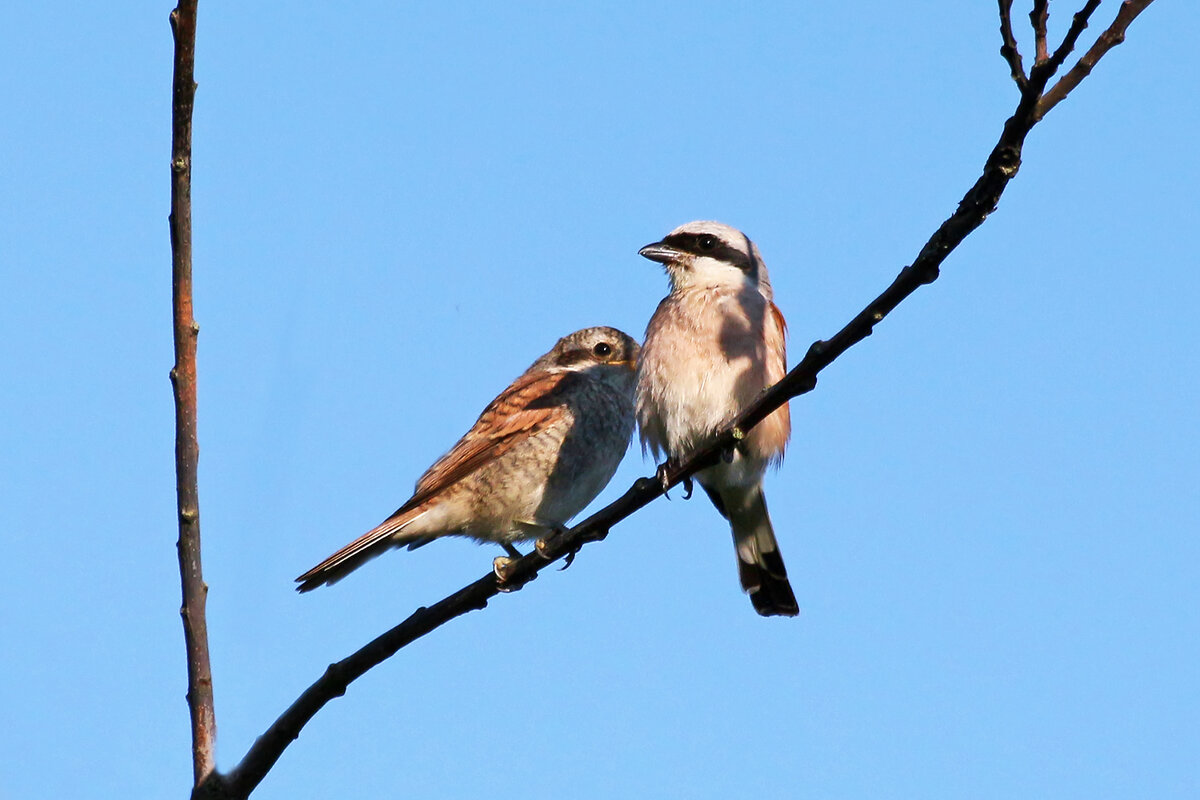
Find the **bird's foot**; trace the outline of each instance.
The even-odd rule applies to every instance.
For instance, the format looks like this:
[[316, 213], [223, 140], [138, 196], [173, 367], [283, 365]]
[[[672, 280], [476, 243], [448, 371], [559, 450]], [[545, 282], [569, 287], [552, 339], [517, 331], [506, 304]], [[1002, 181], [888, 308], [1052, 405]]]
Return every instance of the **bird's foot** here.
[[563, 535], [566, 529], [561, 527], [551, 527], [545, 536], [536, 540], [534, 545], [535, 551], [547, 562], [554, 560], [555, 556], [553, 555], [552, 546], [553, 542]]
[[519, 590], [527, 583], [537, 577], [537, 573], [533, 572], [518, 582], [513, 580], [516, 564], [518, 559], [502, 556], [493, 559], [493, 572], [497, 578], [499, 591], [506, 593]]
[[516, 559], [502, 556], [494, 557], [493, 564], [493, 571], [501, 584], [506, 584], [510, 579], [514, 563]]
[[[551, 534], [535, 542], [535, 550], [541, 557], [547, 561], [552, 561], [555, 557], [552, 552], [551, 541], [565, 534], [566, 528], [555, 528]], [[559, 571], [566, 570], [573, 562], [575, 557], [582, 547], [582, 541], [570, 549], [566, 554], [564, 565]]]
[[679, 461], [671, 456], [663, 464], [659, 465], [656, 471], [656, 478], [662, 490], [664, 496], [670, 499], [668, 492], [670, 485], [670, 473], [677, 469], [679, 465]]

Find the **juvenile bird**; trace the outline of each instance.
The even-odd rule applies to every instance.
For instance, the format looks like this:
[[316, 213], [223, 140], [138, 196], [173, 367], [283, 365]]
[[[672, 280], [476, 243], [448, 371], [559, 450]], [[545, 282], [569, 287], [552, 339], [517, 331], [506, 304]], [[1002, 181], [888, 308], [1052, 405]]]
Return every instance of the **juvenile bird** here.
[[333, 583], [390, 547], [407, 546], [410, 550], [442, 536], [459, 535], [501, 544], [511, 556], [519, 556], [512, 543], [540, 537], [565, 527], [567, 521], [589, 504], [611, 479], [628, 446], [634, 424], [632, 399], [639, 346], [629, 335], [610, 327], [591, 327], [563, 337], [486, 407], [471, 429], [417, 481], [414, 495], [386, 520], [296, 579], [300, 593]]
[[[766, 388], [786, 375], [785, 320], [773, 301], [768, 274], [758, 249], [744, 233], [718, 222], [698, 221], [678, 227], [660, 241], [643, 247], [638, 253], [665, 266], [671, 288], [649, 321], [640, 357], [636, 393], [636, 410], [643, 447], [677, 460], [706, 443]], [[789, 409], [784, 405], [749, 431], [730, 459], [698, 472], [695, 477], [720, 513], [729, 520], [737, 553], [740, 582], [761, 616], [799, 614], [761, 489], [766, 468], [781, 461], [790, 433]]]

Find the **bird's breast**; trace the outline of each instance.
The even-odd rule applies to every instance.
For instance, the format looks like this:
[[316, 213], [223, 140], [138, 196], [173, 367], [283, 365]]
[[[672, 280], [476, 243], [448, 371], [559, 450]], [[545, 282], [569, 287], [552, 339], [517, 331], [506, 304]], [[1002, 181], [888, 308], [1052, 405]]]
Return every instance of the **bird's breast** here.
[[766, 384], [763, 320], [767, 302], [756, 292], [733, 292], [702, 290], [669, 297], [661, 304], [649, 324], [641, 358], [636, 399], [642, 442], [656, 451], [679, 457], [705, 442], [762, 391]]

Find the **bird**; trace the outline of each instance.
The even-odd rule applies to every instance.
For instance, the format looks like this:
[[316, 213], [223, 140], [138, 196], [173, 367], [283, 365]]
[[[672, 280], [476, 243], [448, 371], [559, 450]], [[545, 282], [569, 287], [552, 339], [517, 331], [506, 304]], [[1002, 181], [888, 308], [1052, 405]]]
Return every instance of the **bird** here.
[[[611, 327], [589, 327], [564, 336], [489, 404], [466, 434], [418, 479], [413, 496], [383, 522], [295, 579], [301, 593], [335, 582], [389, 548], [406, 546], [411, 550], [442, 536], [456, 535], [501, 544], [512, 558], [520, 556], [513, 543], [541, 537], [563, 529], [567, 521], [589, 504], [609, 482], [628, 447], [634, 428], [633, 393], [639, 344], [626, 333]], [[496, 572], [503, 582], [502, 566], [509, 559], [497, 558]]]
[[[671, 287], [648, 323], [637, 370], [635, 405], [642, 448], [676, 463], [691, 452], [710, 443], [752, 400], [786, 374], [786, 323], [774, 300], [768, 273], [757, 246], [741, 231], [717, 221], [694, 221], [678, 227], [661, 240], [639, 249], [639, 255], [664, 265]], [[695, 478], [722, 516], [729, 521], [737, 555], [740, 582], [758, 614], [765, 616], [796, 616], [799, 611], [767, 509], [762, 484], [767, 467], [781, 463], [790, 434], [790, 415], [786, 403], [749, 431], [733, 451], [715, 465], [697, 472]]]

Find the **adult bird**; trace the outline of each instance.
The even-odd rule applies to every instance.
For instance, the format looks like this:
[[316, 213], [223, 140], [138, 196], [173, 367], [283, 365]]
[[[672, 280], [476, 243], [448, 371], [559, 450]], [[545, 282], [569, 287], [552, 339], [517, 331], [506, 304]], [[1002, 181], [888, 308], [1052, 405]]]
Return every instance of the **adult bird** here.
[[[786, 374], [785, 320], [774, 302], [768, 273], [757, 247], [743, 232], [717, 221], [695, 221], [676, 228], [660, 241], [643, 247], [638, 253], [665, 266], [671, 289], [650, 319], [639, 362], [635, 402], [642, 446], [676, 461], [707, 443], [759, 394]], [[799, 614], [767, 508], [761, 482], [768, 466], [780, 462], [790, 435], [789, 411], [786, 403], [749, 431], [728, 459], [700, 471], [694, 476], [718, 510], [729, 521], [737, 555], [740, 582], [760, 616]]]

